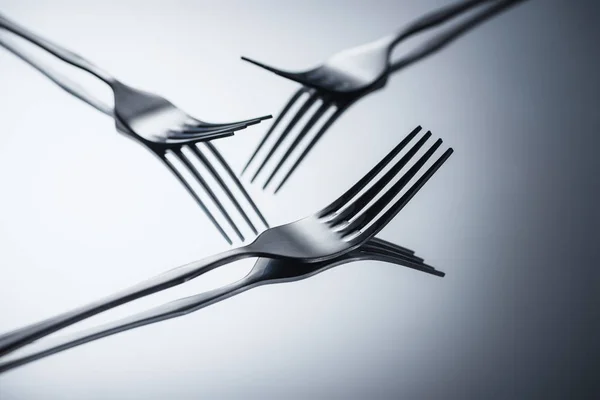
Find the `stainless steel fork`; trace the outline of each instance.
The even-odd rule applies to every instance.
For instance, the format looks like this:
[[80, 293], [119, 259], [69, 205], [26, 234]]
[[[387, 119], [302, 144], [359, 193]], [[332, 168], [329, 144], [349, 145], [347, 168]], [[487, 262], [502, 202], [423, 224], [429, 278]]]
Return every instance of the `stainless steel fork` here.
[[[19, 47], [0, 37], [0, 45], [4, 47], [31, 65], [63, 89], [114, 119], [118, 131], [142, 144], [160, 159], [181, 182], [225, 239], [232, 244], [231, 231], [243, 242], [245, 238], [225, 204], [231, 205], [255, 234], [264, 228], [255, 224], [261, 224], [268, 228], [266, 220], [236, 175], [209, 140], [233, 135], [234, 131], [240, 130], [271, 117], [267, 116], [233, 123], [207, 123], [194, 118], [179, 109], [167, 100], [156, 95], [138, 90], [126, 85], [83, 58], [35, 34], [0, 15], [0, 28], [13, 33], [43, 49], [59, 59], [86, 71], [105, 82], [114, 92], [114, 108], [106, 104], [74, 82], [25, 52]], [[223, 177], [232, 182], [237, 187], [242, 196], [235, 196]], [[203, 173], [212, 175], [216, 183], [216, 189], [207, 182]], [[216, 217], [207, 204], [213, 204], [221, 218]], [[213, 157], [213, 163], [207, 162], [207, 157]], [[255, 217], [253, 222], [249, 213], [253, 213]], [[198, 165], [204, 170], [201, 174]]]
[[128, 330], [186, 315], [218, 302], [263, 285], [300, 281], [340, 265], [363, 260], [374, 260], [408, 267], [423, 272], [442, 277], [444, 273], [426, 264], [419, 258], [413, 256], [411, 251], [381, 239], [373, 238], [355, 250], [326, 261], [311, 263], [278, 259], [260, 258], [249, 273], [238, 281], [213, 290], [172, 301], [133, 315], [60, 338], [39, 349], [11, 359], [0, 359], [0, 373], [13, 369], [68, 349]]
[[[245, 57], [243, 59], [288, 79], [295, 81], [303, 85], [291, 98], [274, 121], [247, 162], [241, 174], [254, 169], [251, 179], [253, 183], [263, 172], [262, 186], [264, 190], [273, 183], [274, 193], [278, 192], [328, 129], [350, 106], [363, 97], [384, 87], [390, 74], [408, 66], [438, 51], [471, 29], [511, 6], [525, 0], [469, 0], [451, 5], [423, 16], [398, 32], [362, 46], [345, 50], [333, 56], [322, 65], [307, 71], [299, 72], [284, 71]], [[464, 13], [485, 4], [486, 8], [434, 37], [420, 47], [394, 62], [390, 61], [392, 50], [402, 41], [416, 34], [447, 22]], [[277, 129], [283, 118], [294, 108], [298, 110], [284, 127]], [[284, 144], [286, 138], [295, 136], [288, 144]], [[298, 124], [301, 120], [306, 121], [303, 126]], [[273, 164], [272, 168], [265, 167]], [[261, 160], [257, 157], [261, 153]]]
[[298, 221], [268, 229], [260, 234], [253, 242], [177, 268], [103, 299], [36, 324], [33, 328], [28, 326], [9, 333], [0, 337], [0, 356], [31, 342], [84, 319], [120, 305], [193, 279], [222, 265], [248, 257], [261, 257], [291, 260], [312, 263], [333, 259], [358, 248], [371, 239], [392, 220], [448, 158], [452, 153], [452, 149], [447, 150], [423, 173], [417, 178], [417, 174], [427, 163], [442, 143], [440, 138], [431, 146], [400, 176], [400, 172], [405, 169], [431, 136], [429, 131], [395, 161], [400, 152], [415, 138], [421, 129], [417, 127], [360, 180], [331, 204], [316, 213]]

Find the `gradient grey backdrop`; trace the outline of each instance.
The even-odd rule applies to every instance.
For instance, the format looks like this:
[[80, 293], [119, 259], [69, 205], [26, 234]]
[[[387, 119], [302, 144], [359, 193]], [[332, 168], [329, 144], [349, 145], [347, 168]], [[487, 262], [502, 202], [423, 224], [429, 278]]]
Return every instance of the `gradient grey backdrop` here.
[[[448, 275], [442, 279], [373, 261], [347, 265], [302, 282], [257, 289], [188, 316], [105, 339], [10, 372], [0, 377], [0, 399], [307, 399], [393, 399], [598, 398], [598, 286], [599, 192], [598, 188], [600, 7], [596, 1], [531, 0], [477, 29], [445, 51], [392, 77], [387, 88], [357, 104], [333, 127], [279, 196], [260, 200], [272, 223], [287, 221], [322, 206], [360, 176], [418, 123], [431, 130], [457, 150], [452, 158], [380, 236], [409, 247]], [[9, 53], [0, 50], [0, 331], [5, 331], [96, 298], [164, 270], [227, 247], [171, 174], [140, 146], [115, 133], [112, 121], [62, 91]], [[278, 112], [297, 86], [238, 60], [241, 54], [288, 68], [310, 67], [336, 51], [376, 38], [449, 1], [172, 1], [0, 1], [1, 12], [89, 58], [131, 84], [161, 93], [193, 114], [208, 120], [225, 121]], [[241, 277], [253, 262], [236, 264], [177, 289], [91, 320], [89, 325]], [[217, 144], [238, 171], [268, 125], [260, 125]]]

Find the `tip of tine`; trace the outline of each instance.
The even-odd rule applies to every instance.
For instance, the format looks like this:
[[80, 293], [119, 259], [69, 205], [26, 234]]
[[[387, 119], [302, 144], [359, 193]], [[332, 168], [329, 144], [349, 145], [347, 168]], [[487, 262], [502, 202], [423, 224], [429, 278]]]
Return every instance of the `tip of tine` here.
[[241, 60], [255, 64], [260, 66], [261, 64], [259, 62], [247, 57], [243, 56], [241, 56]]

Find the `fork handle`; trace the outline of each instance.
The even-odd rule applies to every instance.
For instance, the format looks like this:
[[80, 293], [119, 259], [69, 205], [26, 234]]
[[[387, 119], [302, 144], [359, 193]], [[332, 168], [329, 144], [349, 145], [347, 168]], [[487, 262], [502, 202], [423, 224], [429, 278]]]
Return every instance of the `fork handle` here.
[[0, 337], [0, 357], [26, 345], [34, 341], [82, 320], [102, 312], [151, 294], [155, 293], [186, 282], [222, 265], [245, 258], [258, 255], [251, 252], [249, 245], [232, 249], [176, 268], [102, 299], [59, 315], [5, 334]]
[[95, 108], [101, 112], [113, 118], [113, 107], [107, 104], [86, 90], [74, 81], [54, 70], [50, 67], [39, 60], [32, 57], [17, 47], [4, 40], [0, 36], [0, 46], [11, 52], [16, 56], [30, 65], [68, 93], [76, 97]]
[[77, 54], [47, 40], [12, 21], [0, 14], [0, 28], [3, 28], [21, 37], [43, 49], [67, 63], [86, 71], [102, 80], [110, 86], [117, 80], [108, 73]]
[[49, 343], [42, 348], [6, 361], [0, 362], [0, 374], [7, 371], [51, 355], [106, 337], [126, 331], [187, 314], [241, 293], [260, 284], [260, 282], [255, 283], [250, 275], [240, 280], [231, 284], [192, 296], [175, 300], [136, 314], [100, 325], [89, 329], [59, 338]]
[[484, 22], [488, 19], [517, 4], [527, 0], [495, 0], [493, 5], [489, 6], [462, 22], [450, 28], [434, 37], [421, 46], [399, 60], [395, 61], [390, 67], [390, 72], [394, 72], [405, 67], [430, 55], [446, 46], [450, 43], [478, 25]]
[[427, 14], [414, 21], [398, 32], [389, 37], [390, 42], [389, 47], [390, 52], [398, 43], [407, 38], [424, 30], [429, 29], [444, 23], [453, 18], [483, 3], [493, 1], [495, 0], [467, 0], [459, 3], [456, 3], [434, 11]]

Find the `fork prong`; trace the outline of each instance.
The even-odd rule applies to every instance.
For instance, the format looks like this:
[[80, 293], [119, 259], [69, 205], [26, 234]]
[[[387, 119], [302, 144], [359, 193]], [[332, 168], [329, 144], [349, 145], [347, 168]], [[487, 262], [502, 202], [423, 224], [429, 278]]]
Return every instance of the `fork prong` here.
[[404, 257], [389, 253], [387, 251], [365, 245], [360, 251], [363, 254], [369, 256], [369, 259], [373, 259], [399, 265], [413, 269], [440, 277], [444, 277], [445, 273], [437, 270], [433, 267], [423, 263], [408, 260]]
[[331, 226], [334, 226], [340, 222], [350, 220], [355, 216], [384, 190], [385, 186], [389, 184], [414, 156], [431, 136], [431, 132], [429, 131], [399, 160], [380, 178], [360, 196], [353, 201], [345, 203], [343, 207], [334, 215], [328, 221]]
[[253, 200], [237, 176], [223, 157], [211, 142], [204, 142], [204, 144], [209, 150], [225, 170], [229, 175], [247, 201], [266, 228], [269, 228], [269, 225], [266, 219]]
[[196, 168], [185, 155], [180, 149], [173, 149], [173, 154], [176, 155], [198, 182], [211, 199], [215, 205], [223, 215], [227, 221], [231, 226], [242, 242], [246, 239], [245, 238], [231, 217], [213, 191], [204, 179]]
[[202, 133], [184, 134], [178, 131], [169, 131], [169, 137], [170, 143], [176, 144], [178, 143], [182, 144], [213, 140], [229, 137], [234, 135], [234, 131], [226, 130], [227, 131], [208, 132]]
[[210, 132], [212, 131], [229, 130], [235, 131], [244, 129], [249, 126], [254, 125], [259, 123], [265, 119], [271, 118], [271, 116], [267, 116], [239, 122], [222, 124], [208, 124], [198, 121], [198, 124], [186, 124], [181, 132], [187, 133]]
[[[383, 204], [384, 201], [388, 203], [396, 195], [392, 195], [394, 188], [384, 195], [388, 198], [382, 201], [383, 205], [377, 206], [372, 211], [380, 210], [376, 215], [372, 213], [372, 223], [355, 238], [351, 240], [360, 242], [367, 240], [380, 232], [413, 197], [453, 153], [453, 149], [449, 147], [438, 159], [409, 189], [409, 190], [384, 213], [378, 217], [378, 213], [384, 209], [387, 204]], [[399, 181], [393, 186], [405, 186]], [[417, 168], [416, 164], [413, 168]]]
[[369, 254], [378, 254], [396, 260], [400, 264], [406, 267], [414, 269], [431, 274], [439, 276], [445, 276], [443, 272], [437, 270], [433, 267], [417, 259], [414, 259], [404, 254], [389, 250], [388, 248], [381, 247], [369, 241], [359, 248], [361, 252]]
[[369, 242], [369, 248], [376, 249], [387, 254], [393, 255], [414, 263], [417, 263], [425, 265], [423, 259], [419, 257], [409, 255], [405, 253], [396, 251], [396, 250], [387, 246], [381, 245], [374, 243]]
[[274, 191], [274, 195], [279, 191], [302, 162], [315, 145], [323, 135], [342, 113], [347, 109], [349, 105], [347, 105], [337, 109], [321, 127], [318, 132], [313, 138], [309, 144], [304, 150], [291, 167], [280, 182], [276, 189]]
[[269, 151], [267, 155], [263, 160], [251, 180], [253, 183], [260, 173], [269, 161], [275, 152], [279, 147], [290, 132], [296, 125], [300, 119], [304, 116], [311, 107], [317, 100], [319, 96], [316, 92], [313, 92], [293, 117], [285, 128]]
[[191, 123], [186, 124], [187, 126], [192, 127], [204, 126], [205, 127], [222, 127], [241, 124], [253, 125], [259, 123], [264, 120], [271, 119], [273, 115], [268, 115], [260, 117], [245, 120], [228, 123], [211, 123], [195, 119], [190, 117]]
[[280, 122], [290, 109], [303, 94], [309, 91], [307, 88], [302, 87], [296, 92], [288, 102], [272, 124], [268, 131], [264, 136], [252, 155], [247, 162], [243, 169], [241, 173], [243, 175], [257, 155], [268, 139]]
[[363, 228], [376, 218], [376, 217], [394, 198], [418, 172], [442, 143], [442, 139], [438, 139], [415, 163], [409, 170], [405, 172], [395, 184], [387, 188], [382, 188], [379, 192], [379, 198], [371, 205], [363, 209], [361, 213], [348, 224], [341, 228], [339, 232], [345, 236], [350, 235]]
[[322, 218], [338, 210], [355, 196], [371, 182], [395, 157], [422, 129], [421, 126], [417, 126], [393, 149], [362, 178], [349, 189], [329, 205], [321, 210], [318, 215], [318, 216]]
[[180, 130], [174, 131], [181, 135], [206, 134], [214, 133], [229, 132], [229, 131], [233, 132], [244, 129], [249, 125], [246, 123], [241, 123], [239, 124], [235, 124], [225, 125], [221, 127], [201, 127], [193, 128], [195, 127], [184, 128]]
[[305, 74], [302, 73], [296, 73], [284, 71], [267, 65], [258, 61], [249, 58], [244, 56], [241, 57], [242, 60], [250, 63], [267, 70], [285, 78], [295, 81], [302, 84], [305, 82], [299, 78]]
[[385, 240], [377, 238], [374, 238], [369, 241], [370, 244], [396, 252], [400, 254], [403, 254], [416, 260], [423, 261], [425, 260], [420, 257], [414, 256], [415, 252], [414, 251]]
[[434, 269], [434, 268], [425, 263], [423, 259], [419, 257], [413, 255], [407, 254], [404, 252], [400, 252], [395, 249], [393, 244], [389, 243], [384, 244], [380, 244], [369, 241], [368, 246], [369, 248], [376, 249], [381, 252], [405, 260], [414, 264], [419, 265], [425, 268], [429, 268]]
[[186, 126], [176, 132], [187, 135], [188, 134], [199, 134], [215, 132], [244, 130], [249, 124], [243, 123], [238, 124], [224, 125], [220, 127], [200, 126]]
[[319, 108], [305, 125], [297, 136], [293, 143], [289, 146], [287, 150], [276, 166], [273, 170], [268, 178], [264, 184], [263, 189], [265, 189], [269, 184], [286, 161], [302, 140], [312, 128], [315, 124], [331, 106], [331, 103], [327, 102], [323, 102]]
[[221, 188], [222, 189], [251, 229], [255, 235], [259, 233], [256, 228], [236, 198], [221, 177], [217, 171], [214, 167], [196, 145], [189, 146], [189, 148], [203, 165], [211, 174]]
[[159, 157], [184, 186], [189, 193], [194, 199], [198, 205], [213, 224], [229, 244], [232, 246], [233, 242], [229, 236], [222, 227], [209, 210], [204, 203], [193, 189], [173, 164], [163, 155], [157, 154]]

